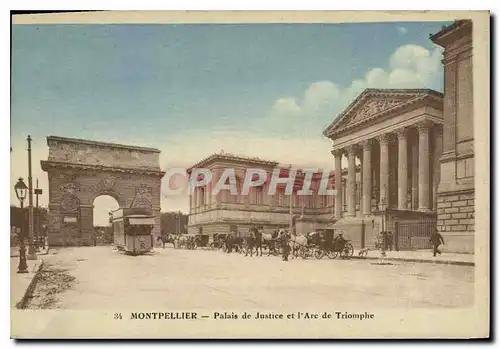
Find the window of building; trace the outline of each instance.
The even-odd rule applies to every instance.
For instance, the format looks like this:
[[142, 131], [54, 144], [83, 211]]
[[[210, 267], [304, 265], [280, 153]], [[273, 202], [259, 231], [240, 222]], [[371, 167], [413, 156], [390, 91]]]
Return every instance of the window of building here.
[[206, 203], [206, 188], [204, 187], [202, 187], [198, 190], [200, 190], [200, 206], [204, 206]]
[[280, 188], [276, 190], [276, 202], [277, 206], [285, 206], [285, 190]]
[[263, 204], [263, 189], [260, 185], [259, 187], [251, 188], [250, 194], [251, 192], [251, 203], [254, 204], [259, 205]]
[[473, 177], [474, 175], [474, 158], [469, 158], [465, 159], [457, 160], [456, 167], [457, 178], [464, 178]]
[[293, 206], [296, 207], [301, 207], [301, 203], [300, 201], [301, 197], [299, 195], [295, 194], [293, 197]]
[[233, 194], [230, 189], [227, 189], [227, 193], [229, 198], [229, 202], [234, 203], [238, 203], [239, 201], [239, 196], [238, 194], [240, 190], [240, 183], [237, 179], [236, 184], [237, 193]]
[[328, 202], [329, 197], [326, 195], [322, 195], [324, 196], [321, 196], [322, 207], [324, 208], [328, 207], [329, 202]]

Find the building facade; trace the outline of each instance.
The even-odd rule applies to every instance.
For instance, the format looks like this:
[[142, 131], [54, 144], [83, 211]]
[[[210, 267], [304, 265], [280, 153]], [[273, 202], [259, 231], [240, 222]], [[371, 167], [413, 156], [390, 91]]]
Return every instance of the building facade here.
[[[274, 195], [269, 194], [269, 181], [258, 187], [251, 187], [248, 195], [241, 195], [241, 188], [247, 169], [261, 169], [266, 171], [269, 179], [274, 169], [279, 168], [281, 173], [279, 177], [289, 177], [288, 168], [279, 166], [278, 162], [221, 153], [211, 155], [191, 167], [209, 169], [212, 174], [212, 179], [211, 183], [201, 187], [197, 187], [190, 197], [190, 203], [188, 233], [209, 235], [232, 232], [244, 237], [252, 226], [257, 226], [265, 232], [270, 232], [278, 228], [289, 228], [292, 215], [301, 216], [296, 222], [296, 233], [303, 234], [321, 228], [331, 227], [332, 223], [334, 199], [332, 195], [318, 195], [321, 174], [314, 174], [311, 185], [312, 195], [297, 196], [297, 191], [301, 189], [304, 174], [298, 169], [294, 186], [293, 195], [285, 195], [285, 185], [278, 185]], [[222, 190], [216, 195], [212, 195], [212, 190], [224, 170], [230, 168], [235, 170], [238, 191], [238, 195], [234, 195], [228, 190]], [[329, 176], [329, 189], [333, 188], [333, 177]]]
[[[335, 163], [335, 182], [340, 184], [335, 188], [341, 192], [346, 191], [346, 196], [339, 195], [335, 197], [335, 216], [338, 220], [337, 226], [347, 226], [351, 238], [362, 246], [367, 242], [366, 231], [362, 227], [366, 221], [371, 222], [375, 231], [369, 232], [372, 236], [382, 230], [395, 230], [395, 223], [417, 224], [423, 223], [429, 230], [436, 221], [437, 205], [437, 191], [440, 175], [439, 160], [442, 152], [443, 108], [443, 94], [427, 89], [367, 89], [324, 131], [324, 135], [333, 141], [332, 153]], [[356, 205], [357, 162], [360, 168], [361, 204]], [[342, 175], [342, 166], [343, 158], [347, 160], [347, 181], [337, 181]]]
[[473, 81], [472, 22], [461, 20], [443, 29], [439, 32], [431, 36], [431, 40], [444, 48], [444, 70], [443, 151], [440, 159], [441, 175], [438, 190], [438, 227], [445, 239], [450, 242], [453, 249], [469, 252], [474, 251], [474, 241], [475, 223], [474, 219], [475, 205], [474, 166]]

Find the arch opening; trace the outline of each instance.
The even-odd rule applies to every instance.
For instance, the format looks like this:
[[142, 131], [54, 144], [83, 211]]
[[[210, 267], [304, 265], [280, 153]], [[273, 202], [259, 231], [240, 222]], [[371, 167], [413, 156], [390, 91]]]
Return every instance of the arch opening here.
[[93, 239], [94, 245], [101, 244], [113, 244], [113, 235], [112, 226], [109, 219], [109, 213], [120, 208], [118, 201], [113, 197], [109, 195], [104, 194], [96, 197], [93, 202]]

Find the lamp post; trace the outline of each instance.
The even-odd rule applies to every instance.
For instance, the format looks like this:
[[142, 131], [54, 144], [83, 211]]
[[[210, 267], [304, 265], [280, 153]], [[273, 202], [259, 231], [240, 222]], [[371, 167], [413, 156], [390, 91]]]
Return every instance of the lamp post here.
[[179, 234], [182, 234], [182, 232], [180, 224], [180, 214], [178, 211], [177, 214], [176, 219], [177, 217], [176, 223], [178, 228], [177, 229]]
[[39, 199], [39, 195], [40, 195], [44, 192], [38, 186], [38, 179], [36, 179], [36, 188], [34, 189], [34, 193], [36, 197], [36, 214], [35, 235], [36, 252], [39, 252], [39, 240], [40, 220]]
[[26, 250], [24, 244], [25, 231], [24, 227], [25, 223], [24, 206], [24, 201], [26, 197], [28, 188], [21, 177], [20, 177], [18, 181], [14, 186], [15, 192], [17, 197], [20, 202], [21, 211], [23, 214], [23, 221], [21, 226], [20, 243], [20, 249], [19, 264], [17, 273], [28, 273], [26, 258]]
[[28, 203], [28, 217], [29, 239], [29, 246], [27, 260], [37, 260], [33, 238], [33, 194], [32, 175], [31, 142], [31, 138], [29, 134], [27, 138], [28, 144]]

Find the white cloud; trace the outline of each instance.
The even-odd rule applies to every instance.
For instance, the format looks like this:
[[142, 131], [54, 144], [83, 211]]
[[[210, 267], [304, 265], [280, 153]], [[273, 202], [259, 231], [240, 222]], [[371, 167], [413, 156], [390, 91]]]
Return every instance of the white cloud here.
[[277, 115], [281, 116], [285, 115], [292, 115], [294, 116], [300, 113], [300, 108], [294, 98], [281, 98], [277, 99], [272, 107], [272, 111]]
[[[289, 96], [280, 98], [272, 107], [271, 116], [287, 116], [290, 125], [300, 121], [302, 123], [299, 130], [303, 130], [306, 125], [313, 125], [317, 133], [322, 133], [318, 121], [322, 121], [325, 126], [332, 122], [336, 116], [366, 88], [430, 88], [440, 90], [442, 85], [442, 49], [437, 46], [431, 51], [421, 46], [415, 45], [403, 45], [395, 50], [388, 60], [387, 68], [376, 67], [368, 70], [362, 78], [353, 80], [349, 86], [345, 87], [330, 81], [319, 81], [312, 84], [305, 90], [303, 98], [297, 99]], [[286, 103], [276, 103], [279, 101], [286, 101]], [[287, 114], [288, 109], [294, 111]]]
[[310, 86], [306, 91], [302, 103], [302, 108], [306, 110], [309, 114], [316, 115], [316, 113], [322, 110], [329, 108], [332, 102], [336, 100], [339, 96], [340, 92], [338, 86], [328, 81], [320, 81], [312, 84]]
[[405, 35], [408, 31], [409, 30], [405, 27], [399, 26], [396, 28], [398, 32], [402, 35]]

